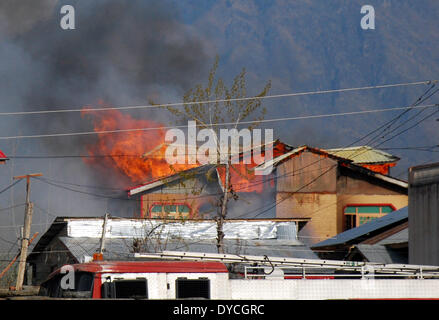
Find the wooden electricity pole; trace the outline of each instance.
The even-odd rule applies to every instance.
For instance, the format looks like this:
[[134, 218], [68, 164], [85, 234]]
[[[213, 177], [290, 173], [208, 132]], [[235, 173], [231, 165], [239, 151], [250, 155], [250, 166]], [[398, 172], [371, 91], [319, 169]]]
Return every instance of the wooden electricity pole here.
[[24, 226], [22, 239], [21, 246], [19, 264], [18, 272], [16, 284], [16, 290], [22, 290], [26, 264], [28, 246], [32, 222], [33, 208], [33, 203], [30, 202], [30, 177], [38, 177], [44, 175], [40, 173], [34, 174], [28, 174], [26, 175], [13, 177], [14, 180], [26, 178], [26, 205], [24, 221]]
[[102, 255], [105, 249], [105, 243], [106, 231], [109, 214], [107, 213], [105, 213], [102, 229], [102, 231], [100, 243], [99, 254], [101, 254]]

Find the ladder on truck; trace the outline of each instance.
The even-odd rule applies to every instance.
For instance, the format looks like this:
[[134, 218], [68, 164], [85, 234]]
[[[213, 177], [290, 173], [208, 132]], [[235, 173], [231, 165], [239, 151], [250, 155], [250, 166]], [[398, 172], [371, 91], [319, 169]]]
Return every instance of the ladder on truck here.
[[406, 264], [387, 264], [368, 262], [310, 259], [261, 256], [211, 253], [188, 252], [172, 251], [163, 251], [158, 253], [134, 253], [135, 259], [155, 259], [168, 260], [191, 261], [215, 261], [230, 264], [242, 264], [251, 265], [253, 269], [255, 266], [264, 267], [281, 268], [300, 269], [305, 278], [305, 269], [326, 269], [348, 274], [358, 273], [363, 279], [366, 275], [381, 276], [407, 277], [419, 279], [430, 278], [439, 278], [439, 266], [414, 265]]

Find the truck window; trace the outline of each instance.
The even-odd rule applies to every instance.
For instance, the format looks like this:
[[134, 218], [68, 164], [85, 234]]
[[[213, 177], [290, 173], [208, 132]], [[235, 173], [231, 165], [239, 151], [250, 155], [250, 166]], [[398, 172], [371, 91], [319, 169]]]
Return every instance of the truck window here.
[[137, 279], [115, 280], [112, 282], [104, 282], [101, 288], [102, 288], [101, 292], [102, 298], [125, 299], [131, 299], [129, 298], [140, 299], [148, 299], [148, 292], [147, 279], [143, 278]]
[[74, 276], [75, 283], [73, 289], [63, 289], [61, 286], [61, 281], [64, 275], [63, 274], [59, 274], [55, 276], [51, 279], [45, 282], [40, 286], [40, 290], [39, 295], [44, 296], [54, 297], [75, 298], [91, 298], [92, 294], [93, 282], [94, 274], [87, 272], [76, 272]]
[[210, 299], [210, 279], [194, 279], [178, 278], [176, 281], [176, 299], [200, 298]]

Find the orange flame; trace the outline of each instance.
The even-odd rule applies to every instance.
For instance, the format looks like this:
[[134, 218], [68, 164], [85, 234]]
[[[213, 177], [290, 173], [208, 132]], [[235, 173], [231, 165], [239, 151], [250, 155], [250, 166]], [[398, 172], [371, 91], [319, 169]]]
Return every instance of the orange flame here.
[[[274, 188], [274, 178], [273, 173], [267, 176], [261, 175], [255, 175], [254, 170], [257, 164], [256, 164], [251, 157], [251, 163], [245, 164], [242, 160], [237, 164], [232, 164], [230, 168], [230, 184], [235, 192], [253, 192], [262, 193], [265, 188]], [[277, 157], [287, 152], [286, 145], [276, 141], [273, 146], [273, 157]], [[217, 168], [223, 186], [225, 186], [226, 172], [225, 165]], [[262, 151], [261, 155], [265, 157], [265, 152]], [[248, 157], [252, 154], [248, 154], [244, 157]]]
[[[89, 164], [95, 164], [105, 168], [109, 168], [116, 171], [115, 173], [128, 177], [132, 183], [141, 183], [170, 175], [182, 170], [188, 169], [193, 166], [183, 164], [170, 166], [165, 159], [165, 155], [166, 147], [164, 138], [166, 133], [163, 124], [155, 121], [140, 119], [134, 119], [129, 114], [124, 114], [117, 110], [110, 110], [102, 112], [92, 111], [88, 108], [82, 111], [82, 116], [86, 115], [91, 117], [93, 122], [95, 132], [102, 132], [97, 134], [97, 140], [95, 144], [90, 144], [86, 147], [89, 155], [84, 161]], [[129, 129], [143, 129], [141, 130], [110, 133], [102, 133], [103, 131], [126, 130]]]
[[[82, 115], [91, 117], [95, 132], [98, 132], [96, 142], [86, 146], [88, 153], [90, 157], [84, 159], [85, 163], [109, 170], [124, 178], [129, 178], [129, 183], [138, 184], [150, 182], [200, 165], [198, 164], [179, 164], [169, 165], [165, 158], [166, 145], [165, 138], [166, 131], [163, 124], [155, 121], [134, 118], [117, 110], [95, 111], [88, 107], [82, 111]], [[239, 192], [254, 192], [261, 193], [267, 187], [274, 187], [273, 177], [256, 176], [252, 169], [257, 165], [253, 162], [248, 164], [241, 163], [232, 166], [230, 171], [232, 188]], [[276, 143], [273, 152], [274, 157], [286, 152], [284, 143]], [[218, 166], [218, 172], [223, 186], [225, 181], [225, 166]], [[107, 132], [118, 130], [128, 130], [129, 129], [140, 129], [135, 131]]]

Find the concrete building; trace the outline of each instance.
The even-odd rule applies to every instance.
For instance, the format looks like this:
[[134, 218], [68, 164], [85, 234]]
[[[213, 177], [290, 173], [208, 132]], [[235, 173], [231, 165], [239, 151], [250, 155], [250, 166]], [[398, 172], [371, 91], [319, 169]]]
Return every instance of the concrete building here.
[[409, 259], [409, 263], [414, 264], [439, 265], [439, 163], [430, 164], [409, 168]]
[[307, 243], [314, 244], [378, 218], [406, 206], [408, 202], [407, 193], [407, 182], [371, 170], [359, 164], [355, 164], [352, 159], [339, 157], [326, 150], [305, 146], [295, 149], [273, 160], [273, 166], [276, 176], [276, 218], [283, 218], [310, 219], [300, 232], [298, 237]]

